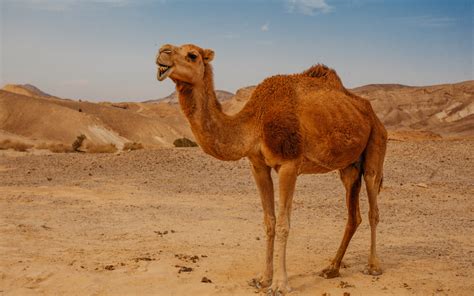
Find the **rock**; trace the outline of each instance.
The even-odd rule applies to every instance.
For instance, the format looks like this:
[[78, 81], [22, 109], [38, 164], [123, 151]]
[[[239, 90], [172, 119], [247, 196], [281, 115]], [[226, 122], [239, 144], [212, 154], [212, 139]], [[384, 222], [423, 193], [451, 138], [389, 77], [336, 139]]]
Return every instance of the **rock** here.
[[415, 185], [422, 188], [428, 188], [428, 185], [424, 183], [419, 183]]
[[201, 282], [206, 283], [212, 283], [212, 280], [208, 279], [210, 278], [204, 277], [201, 279]]
[[337, 285], [341, 288], [350, 288], [355, 286], [351, 284], [348, 284], [350, 283], [344, 281], [340, 281], [339, 285]]

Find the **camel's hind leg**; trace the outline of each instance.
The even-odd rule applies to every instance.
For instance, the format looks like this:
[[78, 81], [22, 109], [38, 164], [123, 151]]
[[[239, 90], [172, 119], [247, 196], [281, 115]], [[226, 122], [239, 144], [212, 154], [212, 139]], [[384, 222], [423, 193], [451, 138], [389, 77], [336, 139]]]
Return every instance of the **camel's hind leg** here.
[[371, 242], [369, 259], [366, 274], [375, 275], [380, 275], [382, 272], [376, 250], [376, 228], [379, 221], [379, 213], [377, 199], [382, 183], [383, 175], [383, 164], [385, 155], [387, 138], [385, 129], [382, 126], [381, 128], [373, 130], [365, 152], [365, 159], [363, 169], [364, 178], [366, 185], [369, 203], [369, 219], [371, 230]]
[[346, 190], [346, 203], [348, 211], [348, 217], [344, 235], [335, 257], [327, 268], [321, 271], [320, 276], [327, 278], [331, 278], [339, 276], [339, 270], [341, 262], [351, 239], [361, 222], [361, 219], [359, 207], [359, 194], [361, 186], [361, 178], [362, 174], [361, 169], [361, 163], [359, 162], [344, 169], [340, 170], [340, 176]]

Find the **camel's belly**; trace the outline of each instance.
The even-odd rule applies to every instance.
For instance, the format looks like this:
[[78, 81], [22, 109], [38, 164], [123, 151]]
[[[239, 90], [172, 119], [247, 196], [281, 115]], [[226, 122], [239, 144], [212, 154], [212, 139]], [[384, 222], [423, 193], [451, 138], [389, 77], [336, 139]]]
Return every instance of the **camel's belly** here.
[[298, 174], [321, 174], [329, 172], [333, 170], [334, 169], [330, 168], [323, 164], [314, 162], [309, 160], [310, 159], [305, 158], [302, 163], [299, 170]]

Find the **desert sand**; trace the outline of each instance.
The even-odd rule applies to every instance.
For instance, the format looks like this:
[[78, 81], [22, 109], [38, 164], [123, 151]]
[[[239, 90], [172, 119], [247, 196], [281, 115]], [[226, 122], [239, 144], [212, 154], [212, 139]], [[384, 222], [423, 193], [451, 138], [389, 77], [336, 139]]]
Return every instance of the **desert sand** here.
[[[264, 229], [259, 197], [250, 173], [248, 161], [222, 162], [205, 155], [199, 148], [163, 148], [110, 154], [62, 153], [57, 154], [34, 150], [27, 153], [0, 150], [0, 295], [254, 295], [255, 290], [246, 283], [261, 270], [264, 253]], [[300, 176], [297, 184], [287, 258], [290, 284], [294, 295], [380, 295], [473, 295], [474, 240], [474, 197], [474, 140], [432, 140], [398, 141], [390, 140], [388, 146], [385, 169], [384, 187], [379, 197], [381, 220], [378, 229], [378, 250], [385, 273], [378, 277], [364, 275], [362, 271], [367, 261], [370, 235], [367, 214], [367, 198], [364, 188], [361, 194], [362, 223], [351, 242], [345, 257], [341, 277], [327, 280], [316, 275], [324, 268], [335, 253], [343, 233], [346, 216], [343, 187], [336, 173]]]

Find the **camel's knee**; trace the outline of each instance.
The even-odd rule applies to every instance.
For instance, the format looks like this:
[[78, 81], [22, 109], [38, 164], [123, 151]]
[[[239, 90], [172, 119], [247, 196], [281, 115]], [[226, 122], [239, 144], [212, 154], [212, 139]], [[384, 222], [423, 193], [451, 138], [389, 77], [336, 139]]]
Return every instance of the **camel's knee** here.
[[369, 212], [369, 217], [370, 225], [372, 226], [376, 226], [379, 222], [379, 212], [377, 208], [375, 209], [370, 209]]
[[366, 184], [367, 189], [373, 194], [378, 194], [381, 185], [382, 179], [382, 174], [377, 172], [373, 170], [369, 170], [366, 172], [364, 172], [364, 180]]
[[275, 228], [276, 220], [274, 216], [266, 216], [264, 220], [265, 224], [265, 228], [266, 234], [268, 238], [273, 238], [275, 235]]
[[367, 186], [371, 186], [375, 185], [376, 176], [377, 176], [376, 172], [373, 170], [368, 169], [368, 170], [365, 171], [363, 176], [364, 178], [364, 180]]
[[286, 221], [282, 222], [278, 222], [276, 225], [276, 239], [279, 241], [286, 241], [288, 237], [289, 233], [289, 223]]

